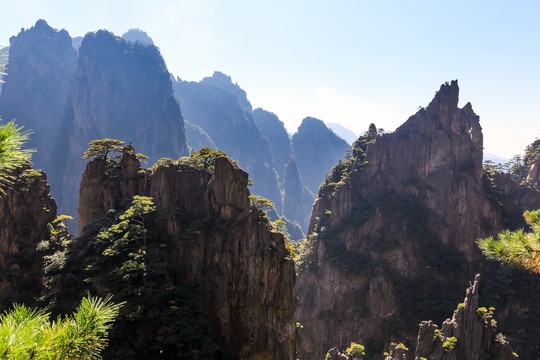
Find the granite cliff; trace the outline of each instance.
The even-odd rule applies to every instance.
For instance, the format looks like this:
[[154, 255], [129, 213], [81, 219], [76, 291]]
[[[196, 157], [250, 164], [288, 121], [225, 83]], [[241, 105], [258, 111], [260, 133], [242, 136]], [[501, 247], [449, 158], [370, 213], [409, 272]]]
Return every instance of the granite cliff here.
[[181, 103], [183, 115], [189, 124], [197, 126], [207, 134], [219, 150], [225, 151], [228, 155], [240, 162], [250, 174], [254, 184], [252, 190], [255, 194], [263, 196], [273, 201], [279, 212], [282, 201], [278, 177], [276, 172], [268, 139], [262, 135], [259, 126], [254, 122], [251, 105], [247, 99], [246, 94], [238, 85], [233, 84], [230, 77], [219, 72], [215, 72], [212, 77], [208, 77], [199, 82], [189, 82], [178, 79], [174, 84], [175, 93]]
[[33, 132], [27, 146], [37, 150], [33, 157], [34, 167], [43, 169], [50, 174], [49, 181], [52, 185], [54, 194], [59, 194], [61, 176], [63, 172], [67, 145], [67, 135], [65, 126], [66, 118], [66, 110], [77, 59], [77, 51], [72, 47], [71, 38], [65, 30], [56, 30], [52, 28], [43, 20], [38, 20], [34, 26], [27, 30], [22, 30], [17, 36], [13, 36], [10, 40], [10, 54], [7, 74], [0, 99], [0, 116], [6, 120], [17, 119], [18, 124]]
[[106, 31], [86, 34], [81, 46], [69, 101], [71, 115], [65, 126], [69, 135], [68, 148], [62, 185], [62, 195], [58, 200], [61, 205], [61, 212], [71, 215], [76, 215], [77, 202], [76, 195], [81, 178], [73, 174], [81, 174], [84, 168], [84, 162], [81, 158], [89, 142], [96, 139], [111, 138], [125, 139], [138, 144], [140, 150], [152, 163], [162, 157], [180, 157], [188, 153], [184, 124], [179, 105], [174, 98], [170, 77], [163, 59], [155, 46], [139, 42], [129, 42]]
[[307, 116], [302, 122], [296, 133], [292, 136], [292, 146], [303, 182], [313, 193], [317, 193], [320, 185], [325, 176], [334, 165], [345, 156], [346, 150], [350, 147], [347, 143], [330, 130], [321, 120]]
[[50, 197], [49, 187], [46, 174], [41, 171], [33, 170], [29, 164], [16, 170], [13, 174], [15, 181], [12, 187], [6, 189], [6, 194], [0, 197], [0, 271], [2, 275], [0, 282], [0, 308], [2, 312], [10, 307], [13, 302], [35, 304], [42, 289], [42, 270], [44, 253], [38, 251], [37, 246], [41, 240], [47, 237], [49, 231], [48, 224], [55, 220], [57, 207], [55, 200]]
[[[336, 165], [320, 189], [311, 214], [308, 239], [302, 246], [297, 287], [299, 298], [298, 320], [304, 325], [299, 334], [299, 354], [301, 358], [322, 358], [328, 349], [337, 344], [342, 347], [353, 341], [364, 343], [369, 356], [380, 355], [389, 341], [403, 340], [409, 349], [415, 341], [415, 324], [426, 317], [440, 323], [459, 300], [459, 289], [477, 272], [484, 273], [484, 302], [498, 309], [498, 318], [502, 331], [528, 345], [516, 344], [516, 351], [528, 359], [539, 349], [534, 333], [540, 311], [534, 298], [539, 296], [537, 287], [530, 289], [531, 276], [519, 271], [497, 266], [484, 260], [475, 243], [475, 239], [492, 235], [505, 227], [524, 226], [520, 216], [524, 209], [540, 207], [540, 193], [529, 186], [516, 184], [507, 175], [491, 176], [482, 170], [482, 135], [478, 117], [469, 103], [458, 109], [458, 81], [442, 85], [428, 107], [421, 109], [393, 133], [381, 135], [374, 125], [353, 144], [350, 154]], [[526, 296], [518, 297], [513, 289], [529, 289]], [[521, 314], [520, 308], [527, 309], [527, 314]]]
[[[132, 147], [127, 146], [120, 161], [94, 159], [88, 163], [81, 183], [79, 217], [84, 230], [68, 260], [71, 277], [63, 283], [63, 294], [83, 293], [87, 288], [102, 295], [110, 291], [120, 298], [141, 303], [137, 311], [128, 309], [118, 325], [123, 331], [112, 334], [110, 358], [177, 358], [178, 353], [193, 356], [198, 352], [204, 358], [235, 359], [295, 359], [296, 328], [295, 321], [295, 269], [282, 234], [272, 228], [263, 212], [250, 205], [247, 173], [225, 157], [217, 158], [212, 172], [188, 165], [183, 161], [163, 160], [151, 169], [142, 170]], [[149, 195], [157, 207], [145, 220], [147, 230], [143, 274], [133, 270], [128, 278], [116, 280], [118, 256], [104, 257], [102, 234], [112, 228], [119, 217], [126, 213], [126, 199]], [[130, 288], [143, 292], [139, 297], [133, 297]], [[138, 273], [141, 281], [134, 279]]]
[[258, 108], [253, 111], [253, 117], [260, 129], [263, 136], [264, 136], [268, 139], [272, 154], [274, 166], [279, 175], [282, 184], [284, 181], [284, 170], [288, 159], [292, 154], [292, 149], [291, 142], [283, 122], [274, 114], [260, 108]]
[[[173, 95], [171, 80], [164, 61], [156, 47], [145, 42], [129, 42], [106, 31], [87, 34], [78, 52], [74, 49], [71, 38], [65, 30], [54, 30], [44, 20], [40, 20], [32, 27], [11, 38], [8, 72], [0, 99], [0, 113], [4, 119], [17, 118], [17, 123], [34, 132], [28, 145], [37, 149], [33, 160], [36, 167], [45, 169], [49, 174], [52, 190], [59, 204], [60, 212], [76, 217], [77, 200], [76, 196], [84, 163], [80, 158], [91, 140], [103, 138], [124, 138], [138, 143], [141, 151], [153, 162], [163, 156], [176, 157], [186, 155], [188, 151], [183, 119], [177, 102]], [[76, 225], [71, 228], [76, 233]]]
[[[432, 321], [422, 321], [419, 325], [419, 329], [414, 351], [414, 360], [430, 359], [435, 360], [455, 360], [459, 359], [476, 360], [485, 359], [512, 360], [518, 358], [503, 334], [496, 332], [496, 322], [493, 317], [494, 308], [479, 307], [479, 274], [467, 290], [465, 300], [459, 304], [451, 319], [445, 319], [440, 330]], [[340, 352], [337, 348], [333, 348], [326, 354], [326, 360], [359, 360], [365, 357], [362, 354], [364, 347], [352, 345], [344, 352]], [[408, 349], [403, 343], [393, 343], [389, 352], [385, 353], [384, 360], [406, 360]]]

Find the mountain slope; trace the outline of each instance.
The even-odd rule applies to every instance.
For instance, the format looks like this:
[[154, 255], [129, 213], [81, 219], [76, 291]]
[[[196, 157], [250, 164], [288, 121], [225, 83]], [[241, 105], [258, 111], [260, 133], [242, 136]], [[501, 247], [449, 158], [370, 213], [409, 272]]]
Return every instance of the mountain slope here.
[[[305, 326], [300, 332], [299, 354], [305, 358], [321, 358], [327, 349], [337, 344], [344, 346], [353, 341], [364, 343], [372, 357], [383, 352], [384, 342], [399, 339], [409, 347], [415, 342], [417, 323], [426, 317], [440, 323], [460, 300], [460, 290], [477, 271], [484, 274], [485, 288], [484, 301], [498, 309], [499, 323], [507, 335], [521, 338], [528, 347], [516, 346], [516, 351], [527, 358], [539, 348], [533, 329], [540, 320], [540, 310], [534, 298], [540, 296], [539, 289], [530, 287], [531, 276], [526, 273], [503, 268], [484, 260], [475, 243], [476, 239], [494, 234], [505, 226], [523, 226], [519, 215], [525, 208], [540, 208], [540, 193], [535, 189], [513, 183], [508, 177], [484, 174], [482, 168], [482, 136], [479, 118], [468, 103], [461, 109], [457, 107], [459, 89], [456, 81], [442, 85], [428, 107], [419, 111], [393, 133], [380, 135], [374, 125], [354, 143], [349, 157], [338, 163], [321, 187], [314, 205], [309, 228], [309, 241], [304, 244], [297, 287], [300, 300], [298, 319]], [[529, 309], [527, 319], [515, 317], [515, 309], [520, 306]], [[515, 297], [515, 291], [527, 292], [527, 296]]]

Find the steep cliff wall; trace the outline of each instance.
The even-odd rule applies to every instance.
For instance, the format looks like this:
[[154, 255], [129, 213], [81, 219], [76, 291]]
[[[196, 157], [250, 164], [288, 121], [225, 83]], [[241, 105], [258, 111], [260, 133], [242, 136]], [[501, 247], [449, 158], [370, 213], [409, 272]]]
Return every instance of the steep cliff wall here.
[[[482, 173], [482, 135], [478, 116], [474, 113], [470, 104], [458, 109], [458, 84], [454, 81], [442, 86], [429, 106], [420, 110], [393, 133], [380, 135], [374, 125], [353, 146], [351, 155], [337, 165], [322, 186], [314, 205], [309, 227], [310, 239], [304, 244], [297, 289], [300, 297], [298, 319], [304, 326], [299, 335], [299, 355], [305, 358], [322, 358], [327, 349], [337, 344], [344, 346], [353, 341], [363, 342], [371, 356], [382, 352], [384, 342], [405, 339], [409, 349], [414, 342], [416, 329], [410, 325], [428, 317], [440, 323], [460, 299], [459, 290], [476, 272], [485, 272], [486, 295], [483, 300], [497, 308], [502, 329], [506, 332], [530, 326], [530, 322], [516, 321], [515, 307], [530, 307], [529, 315], [535, 324], [540, 310], [532, 299], [517, 299], [511, 287], [525, 287], [527, 274], [494, 267], [483, 260], [475, 244], [476, 239], [494, 234], [508, 224], [522, 224], [520, 212], [529, 207], [540, 207], [540, 193], [509, 181], [501, 182]], [[529, 336], [520, 330], [520, 336], [527, 336], [528, 348], [519, 348], [518, 353], [530, 356], [538, 347], [534, 335]]]
[[81, 46], [71, 94], [72, 115], [67, 127], [69, 135], [68, 157], [63, 178], [63, 192], [61, 212], [71, 215], [76, 215], [77, 201], [76, 196], [81, 178], [75, 174], [81, 174], [84, 168], [84, 162], [81, 157], [91, 140], [106, 138], [115, 138], [138, 144], [138, 150], [149, 157], [151, 163], [162, 157], [178, 158], [188, 153], [183, 120], [179, 106], [173, 95], [170, 77], [163, 59], [155, 46], [138, 42], [134, 43], [128, 42], [106, 31], [86, 34]]
[[326, 173], [328, 173], [338, 160], [343, 159], [349, 146], [346, 142], [331, 131], [321, 120], [310, 117], [306, 117], [302, 122], [298, 130], [293, 136], [292, 141], [293, 149], [301, 176], [304, 183], [313, 193], [317, 193]]
[[231, 82], [231, 78], [217, 71], [212, 77], [208, 77], [199, 82], [189, 82], [178, 80], [174, 85], [175, 93], [181, 103], [183, 115], [189, 123], [199, 126], [209, 135], [219, 150], [225, 151], [232, 158], [237, 159], [249, 173], [254, 183], [252, 190], [255, 194], [263, 196], [273, 201], [280, 212], [282, 199], [277, 176], [268, 139], [263, 136], [252, 115], [251, 108], [244, 91]]
[[0, 271], [2, 275], [0, 281], [0, 310], [6, 310], [14, 302], [30, 304], [35, 304], [36, 299], [40, 294], [42, 283], [42, 277], [43, 255], [36, 250], [40, 241], [48, 237], [47, 225], [56, 218], [56, 202], [50, 197], [46, 174], [41, 171], [35, 171], [29, 165], [18, 169], [14, 172], [15, 180], [13, 186], [6, 190], [6, 194], [0, 198]]
[[[157, 207], [155, 214], [147, 220], [148, 232], [143, 293], [148, 293], [152, 289], [167, 289], [170, 293], [190, 286], [201, 295], [197, 303], [197, 324], [202, 327], [201, 334], [206, 334], [219, 346], [219, 350], [214, 349], [210, 358], [237, 359], [294, 359], [296, 338], [295, 311], [295, 270], [281, 234], [271, 228], [263, 213], [249, 204], [248, 174], [226, 158], [217, 158], [213, 173], [173, 161], [165, 162], [149, 170], [141, 171], [139, 163], [131, 151], [126, 150], [121, 161], [112, 169], [102, 160], [93, 160], [88, 163], [81, 185], [79, 215], [82, 224], [89, 223], [78, 245], [86, 255], [79, 260], [72, 258], [71, 263], [79, 266], [78, 276], [87, 277], [86, 281], [94, 291], [114, 293], [121, 299], [126, 297], [125, 284], [114, 285], [114, 275], [106, 276], [97, 272], [85, 272], [93, 257], [93, 264], [100, 263], [95, 259], [103, 257], [97, 235], [112, 224], [108, 220], [115, 212], [121, 214], [126, 205], [120, 200], [137, 195], [152, 196]], [[196, 315], [184, 312], [188, 305], [181, 296], [174, 298], [178, 310], [156, 306], [151, 312], [140, 311], [138, 319], [122, 319], [129, 325], [119, 337], [113, 336], [111, 348], [131, 347], [135, 352], [132, 358], [156, 357], [159, 352], [163, 358], [177, 358], [184, 351], [192, 351], [185, 348], [187, 324], [178, 330], [179, 324], [187, 318], [192, 319]], [[166, 274], [155, 279], [151, 274], [159, 269]], [[167, 315], [156, 321], [155, 312]], [[167, 343], [174, 338], [175, 343]]]
[[285, 216], [291, 220], [296, 221], [301, 227], [303, 231], [306, 231], [309, 220], [309, 217], [314, 199], [313, 193], [305, 186], [304, 186], [299, 173], [295, 158], [291, 156], [287, 161], [284, 169], [283, 186], [284, 190], [283, 199], [283, 212]]
[[64, 170], [67, 142], [67, 135], [65, 126], [66, 116], [66, 108], [71, 87], [71, 83], [76, 64], [77, 53], [72, 46], [71, 36], [64, 30], [59, 31], [52, 28], [43, 20], [38, 20], [32, 28], [24, 30], [10, 39], [10, 54], [7, 74], [0, 99], [0, 116], [5, 120], [16, 118], [18, 124], [33, 132], [27, 145], [37, 150], [33, 157], [34, 167], [43, 169], [49, 173], [49, 180], [56, 193], [60, 186], [61, 175]]
[[263, 135], [269, 140], [269, 144], [272, 152], [274, 166], [280, 177], [281, 184], [284, 180], [285, 165], [288, 159], [292, 154], [292, 148], [290, 139], [283, 122], [274, 114], [259, 108], [253, 111], [253, 118], [258, 125]]

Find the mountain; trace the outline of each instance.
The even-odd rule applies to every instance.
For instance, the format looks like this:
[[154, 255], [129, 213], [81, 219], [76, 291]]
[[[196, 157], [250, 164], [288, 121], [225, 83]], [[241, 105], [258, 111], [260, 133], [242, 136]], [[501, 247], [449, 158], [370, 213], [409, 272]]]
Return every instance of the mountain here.
[[[327, 350], [335, 345], [346, 346], [352, 341], [363, 343], [369, 356], [380, 356], [391, 340], [401, 339], [407, 348], [412, 348], [416, 340], [417, 324], [425, 318], [441, 323], [459, 302], [463, 285], [478, 272], [483, 274], [483, 302], [496, 308], [499, 327], [514, 341], [516, 351], [526, 359], [539, 352], [540, 344], [534, 332], [540, 318], [540, 309], [537, 305], [540, 289], [529, 285], [535, 281], [530, 274], [494, 264], [484, 259], [475, 243], [476, 239], [493, 235], [502, 229], [523, 227], [522, 211], [540, 207], [540, 192], [532, 186], [515, 184], [509, 175], [485, 173], [482, 168], [483, 137], [479, 120], [470, 103], [458, 109], [459, 88], [456, 80], [442, 85], [427, 108], [420, 110], [392, 133], [381, 134], [374, 125], [352, 145], [350, 155], [336, 165], [321, 187], [314, 204], [310, 222], [308, 238], [301, 247], [302, 257], [298, 260], [299, 276], [297, 282], [299, 300], [298, 321], [304, 325], [299, 334], [299, 355], [303, 358], [322, 358]], [[520, 308], [532, 309], [526, 313], [516, 312]]]
[[[458, 305], [451, 318], [446, 319], [440, 328], [431, 321], [422, 321], [419, 325], [418, 335], [414, 350], [415, 359], [447, 360], [454, 359], [484, 359], [515, 360], [517, 356], [503, 334], [496, 331], [496, 322], [493, 317], [494, 308], [479, 307], [479, 281], [480, 275], [476, 275], [474, 282], [467, 288], [465, 300]], [[360, 345], [348, 347], [346, 354], [339, 352], [337, 348], [333, 348], [327, 353], [326, 360], [350, 359], [354, 360], [359, 358], [354, 356], [365, 348]], [[408, 349], [403, 343], [397, 343], [393, 342], [389, 350], [383, 360], [406, 360]]]
[[[5, 46], [5, 47], [0, 48], [0, 66], [4, 66], [4, 68], [7, 64], [9, 55], [9, 46]], [[1, 96], [3, 82], [3, 78], [4, 74], [0, 74], [0, 94]]]
[[302, 122], [296, 133], [293, 135], [292, 140], [293, 149], [301, 176], [304, 183], [313, 193], [317, 193], [320, 185], [326, 175], [337, 162], [344, 157], [349, 146], [343, 139], [339, 137], [324, 124], [321, 120], [310, 117], [306, 117]]
[[42, 271], [45, 252], [38, 245], [41, 241], [49, 236], [49, 224], [55, 220], [57, 207], [55, 200], [50, 196], [50, 189], [47, 179], [47, 175], [42, 171], [36, 171], [28, 164], [11, 173], [15, 179], [13, 186], [6, 189], [6, 194], [0, 197], [0, 271], [4, 275], [0, 283], [0, 311], [4, 311], [11, 307], [14, 302], [36, 305], [42, 289], [43, 283], [43, 275]]
[[282, 183], [284, 175], [285, 165], [288, 159], [292, 154], [291, 142], [288, 135], [283, 122], [274, 114], [260, 108], [258, 108], [253, 111], [253, 118], [259, 127], [262, 134], [264, 136], [268, 139], [272, 154], [274, 166], [279, 175]]
[[338, 123], [326, 123], [327, 127], [330, 129], [337, 135], [343, 139], [350, 145], [351, 144], [355, 142], [358, 137], [353, 131], [349, 129]]
[[181, 104], [183, 114], [189, 124], [198, 126], [206, 133], [215, 144], [219, 150], [225, 151], [232, 158], [238, 161], [250, 175], [254, 183], [252, 192], [272, 200], [280, 212], [282, 197], [273, 161], [271, 148], [268, 139], [263, 136], [259, 127], [253, 118], [251, 107], [243, 91], [225, 75], [217, 72], [211, 77], [206, 78], [199, 82], [187, 82], [179, 79], [173, 84], [175, 93]]
[[[69, 295], [77, 287], [81, 293], [88, 289], [101, 295], [111, 292], [117, 299], [129, 301], [112, 337], [109, 355], [113, 358], [155, 358], [176, 359], [180, 356], [222, 359], [295, 359], [295, 269], [283, 235], [273, 229], [263, 212], [250, 205], [247, 173], [226, 157], [216, 158], [211, 172], [173, 160], [162, 161], [148, 170], [143, 170], [132, 146], [125, 146], [121, 160], [94, 159], [88, 163], [81, 182], [79, 216], [85, 226], [83, 235], [78, 239], [69, 262], [74, 267], [65, 270], [75, 279], [64, 281], [63, 287]], [[133, 224], [145, 224], [145, 258], [125, 256], [120, 248], [108, 256], [107, 246], [116, 247], [124, 241], [129, 245], [126, 249], [143, 246], [140, 236], [130, 230], [121, 236], [123, 240], [116, 242], [113, 234], [120, 230], [113, 226], [129, 216], [127, 198], [136, 201], [137, 196], [150, 196], [156, 207], [137, 217]], [[144, 262], [144, 272], [133, 265], [134, 261]], [[59, 295], [61, 303], [65, 296]]]
[[70, 98], [71, 115], [65, 126], [68, 141], [66, 167], [63, 177], [63, 193], [59, 200], [62, 212], [74, 216], [77, 212], [77, 199], [73, 195], [77, 193], [81, 177], [74, 175], [82, 173], [84, 162], [81, 157], [88, 147], [89, 142], [96, 139], [114, 138], [137, 143], [141, 152], [149, 157], [150, 164], [162, 157], [170, 157], [177, 158], [188, 154], [184, 124], [179, 105], [174, 97], [170, 78], [164, 61], [156, 47], [140, 42], [132, 43], [103, 30], [86, 35], [81, 45]]
[[507, 163], [510, 159], [499, 156], [495, 154], [489, 153], [484, 153], [483, 156], [483, 161], [490, 161], [496, 164], [503, 164]]
[[294, 156], [291, 156], [287, 161], [284, 172], [283, 183], [284, 194], [283, 197], [283, 212], [287, 218], [298, 223], [304, 231], [307, 227], [309, 222], [309, 217], [315, 196], [307, 187], [303, 185]]
[[154, 44], [150, 36], [144, 31], [140, 29], [136, 28], [131, 28], [121, 36], [126, 40], [131, 42], [135, 42], [139, 41], [145, 44], [150, 45], [154, 45]]
[[69, 100], [73, 76], [75, 70], [77, 58], [77, 52], [73, 49], [70, 36], [65, 30], [56, 30], [51, 27], [43, 20], [38, 20], [32, 28], [24, 30], [10, 39], [10, 54], [7, 74], [0, 99], [0, 116], [5, 120], [17, 119], [17, 124], [32, 131], [28, 147], [37, 149], [32, 158], [34, 167], [43, 169], [51, 174], [49, 180], [52, 185], [54, 195], [58, 195], [61, 184], [61, 176], [63, 172], [67, 146], [66, 119], [66, 110]]

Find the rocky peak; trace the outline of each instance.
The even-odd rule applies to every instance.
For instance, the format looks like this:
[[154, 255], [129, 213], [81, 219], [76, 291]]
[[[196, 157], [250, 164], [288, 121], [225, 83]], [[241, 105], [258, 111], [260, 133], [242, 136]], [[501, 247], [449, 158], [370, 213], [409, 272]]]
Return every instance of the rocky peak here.
[[219, 71], [215, 71], [211, 77], [206, 77], [200, 82], [205, 85], [217, 87], [225, 90], [229, 92], [234, 96], [244, 109], [250, 112], [252, 111], [252, 106], [248, 99], [245, 91], [239, 87], [237, 83], [233, 83], [231, 77]]
[[[199, 333], [210, 335], [219, 346], [223, 359], [294, 359], [296, 338], [294, 285], [295, 281], [294, 263], [289, 257], [283, 235], [272, 229], [264, 213], [250, 205], [247, 173], [226, 157], [216, 158], [213, 173], [173, 160], [162, 160], [159, 165], [147, 170], [141, 169], [132, 147], [126, 147], [117, 167], [108, 168], [104, 160], [95, 159], [88, 163], [82, 180], [79, 213], [84, 222], [98, 221], [111, 210], [122, 210], [122, 200], [136, 195], [151, 196], [157, 208], [156, 220], [149, 232], [149, 259], [146, 267], [152, 268], [152, 261], [164, 261], [174, 274], [158, 281], [173, 282], [174, 287], [189, 284], [200, 288], [201, 296], [197, 303], [206, 325]], [[171, 322], [181, 321], [173, 316], [162, 320], [149, 336], [151, 347], [146, 340], [134, 346], [143, 346], [145, 352], [162, 345], [163, 338], [158, 332], [170, 331]], [[101, 280], [94, 278], [92, 286], [99, 290], [108, 289], [108, 280], [100, 274]], [[86, 229], [85, 239], [94, 237], [95, 225]]]
[[212, 203], [216, 214], [226, 219], [234, 219], [249, 206], [248, 174], [244, 170], [233, 164], [229, 158], [224, 157], [216, 158], [215, 165], [215, 171], [212, 179], [209, 183], [209, 190], [210, 203]]
[[464, 302], [459, 304], [453, 315], [452, 319], [448, 319], [444, 321], [440, 330], [432, 321], [422, 321], [419, 330], [415, 355], [417, 359], [426, 358], [436, 360], [464, 359], [473, 360], [479, 360], [488, 357], [492, 359], [509, 360], [517, 358], [510, 345], [502, 334], [496, 332], [496, 322], [493, 317], [494, 308], [479, 308], [479, 273], [467, 290]]
[[260, 108], [253, 110], [253, 118], [260, 128], [262, 135], [268, 138], [272, 153], [274, 162], [274, 166], [280, 177], [283, 183], [284, 170], [287, 159], [291, 156], [292, 152], [291, 142], [283, 122], [273, 113], [267, 111]]
[[[482, 171], [482, 135], [478, 117], [470, 104], [458, 109], [458, 87], [456, 81], [443, 85], [428, 107], [420, 110], [391, 134], [379, 134], [374, 125], [352, 145], [350, 154], [334, 167], [320, 189], [311, 215], [307, 256], [299, 261], [307, 269], [300, 271], [297, 284], [300, 297], [299, 320], [305, 327], [299, 331], [299, 355], [306, 357], [321, 357], [327, 349], [337, 344], [344, 346], [352, 341], [360, 341], [366, 344], [366, 351], [383, 352], [376, 344], [396, 338], [404, 339], [406, 347], [412, 348], [414, 333], [405, 323], [407, 318], [414, 324], [426, 317], [440, 322], [459, 299], [460, 287], [477, 272], [486, 271], [486, 282], [498, 282], [501, 275], [489, 270], [490, 266], [481, 256], [475, 240], [493, 235], [509, 224], [516, 227], [523, 211], [540, 207], [540, 193], [535, 189], [518, 186], [509, 177], [484, 175]], [[510, 292], [498, 289], [495, 302], [506, 310], [501, 312], [501, 323], [518, 328], [529, 326], [528, 322], [510, 325], [516, 319], [510, 315], [509, 301], [518, 301]], [[525, 274], [511, 276], [514, 286], [527, 286], [525, 281], [518, 280]], [[526, 342], [536, 342], [528, 336]]]
[[302, 122], [292, 139], [293, 149], [303, 182], [313, 193], [317, 193], [325, 174], [341, 159], [345, 156], [346, 149], [349, 147], [345, 140], [338, 137], [334, 132], [327, 128], [323, 121], [312, 117], [307, 117]]
[[49, 179], [55, 195], [59, 195], [61, 177], [64, 167], [66, 148], [66, 110], [69, 100], [72, 79], [76, 64], [77, 54], [71, 44], [71, 39], [67, 31], [53, 29], [43, 20], [38, 20], [34, 26], [21, 32], [10, 39], [10, 52], [8, 69], [0, 100], [0, 116], [6, 120], [17, 119], [17, 124], [31, 130], [32, 134], [27, 146], [37, 150], [33, 157], [33, 163], [36, 168], [41, 168], [49, 173]]
[[84, 161], [80, 159], [90, 141], [105, 138], [125, 139], [138, 144], [138, 150], [149, 158], [148, 162], [154, 162], [163, 157], [180, 157], [188, 153], [184, 124], [179, 105], [173, 95], [171, 80], [164, 61], [157, 47], [139, 42], [129, 42], [106, 31], [101, 30], [86, 35], [81, 46], [71, 94], [72, 113], [67, 128], [77, 130], [69, 133], [69, 150], [63, 180], [63, 188], [65, 196], [62, 200], [63, 208], [62, 213], [75, 214], [77, 199], [72, 196], [79, 186], [80, 178], [73, 175], [83, 173]]
[[50, 195], [47, 176], [44, 172], [33, 170], [29, 164], [15, 170], [12, 174], [15, 180], [12, 186], [6, 190], [6, 194], [0, 197], [0, 270], [4, 275], [0, 281], [0, 310], [5, 311], [14, 302], [30, 304], [35, 302], [41, 290], [42, 280], [43, 253], [39, 253], [36, 249], [39, 243], [48, 236], [48, 226], [56, 217], [56, 202]]
[[303, 183], [300, 176], [295, 158], [292, 156], [286, 161], [283, 183], [284, 194], [283, 199], [283, 214], [289, 219], [298, 223], [301, 227], [303, 231], [306, 231], [309, 219], [309, 216], [314, 199], [314, 195]]
[[121, 37], [128, 41], [133, 42], [139, 41], [147, 44], [154, 45], [154, 44], [150, 36], [144, 31], [140, 29], [136, 28], [132, 28], [125, 32]]
[[[182, 105], [183, 114], [190, 124], [200, 127], [209, 136], [217, 148], [225, 152], [232, 158], [238, 161], [249, 174], [253, 180], [252, 192], [272, 200], [276, 204], [281, 204], [281, 194], [272, 156], [272, 152], [268, 139], [264, 136], [254, 119], [251, 110], [242, 105], [234, 91], [239, 87], [231, 83], [228, 76], [216, 72], [212, 77], [206, 78], [200, 82], [192, 82], [180, 81], [175, 83], [175, 93]], [[230, 91], [230, 85], [235, 89]]]

